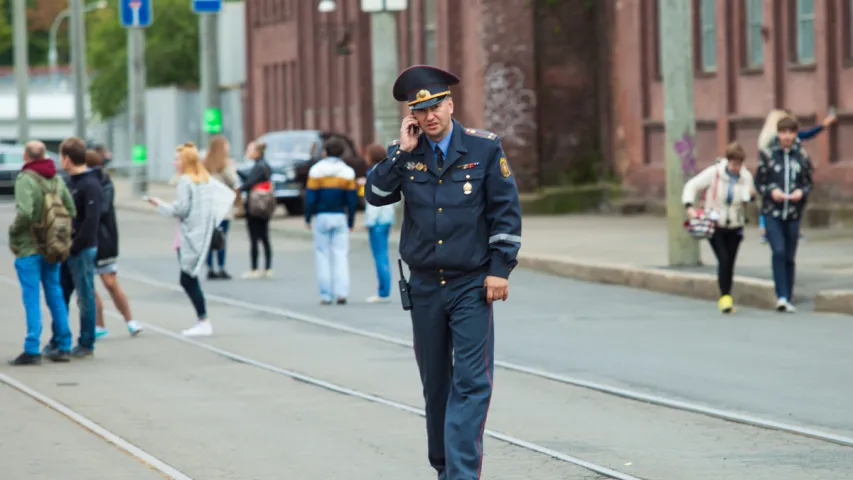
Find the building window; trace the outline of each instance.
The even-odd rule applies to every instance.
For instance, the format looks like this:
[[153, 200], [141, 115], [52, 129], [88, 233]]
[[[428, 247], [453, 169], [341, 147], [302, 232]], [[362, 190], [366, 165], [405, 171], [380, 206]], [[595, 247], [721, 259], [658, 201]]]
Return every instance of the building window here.
[[436, 9], [435, 0], [426, 0], [423, 2], [424, 14], [423, 32], [425, 59], [425, 65], [436, 65], [436, 48], [435, 44], [436, 28]]
[[796, 63], [803, 64], [810, 64], [815, 62], [815, 51], [814, 40], [815, 36], [814, 27], [814, 0], [796, 0], [796, 45]]
[[699, 33], [700, 37], [699, 41], [701, 46], [700, 57], [700, 62], [701, 70], [705, 72], [712, 72], [716, 70], [716, 0], [700, 0], [699, 23], [700, 29]]
[[746, 42], [746, 67], [751, 68], [758, 68], [763, 66], [763, 39], [762, 30], [763, 26], [762, 22], [763, 14], [763, 0], [745, 0], [746, 6], [745, 10], [746, 22], [746, 36], [745, 34]]

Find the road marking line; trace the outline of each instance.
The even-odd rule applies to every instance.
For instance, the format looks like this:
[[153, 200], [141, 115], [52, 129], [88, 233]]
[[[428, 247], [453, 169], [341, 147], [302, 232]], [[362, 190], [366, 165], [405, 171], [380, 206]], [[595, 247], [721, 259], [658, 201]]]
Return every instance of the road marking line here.
[[[557, 382], [649, 404], [703, 415], [736, 423], [783, 432], [849, 447], [853, 447], [853, 437], [841, 435], [809, 427], [783, 423], [746, 414], [709, 407], [697, 404], [566, 376], [496, 359], [495, 366], [507, 370], [530, 375]], [[234, 307], [261, 312], [317, 326], [385, 342], [405, 347], [412, 348], [411, 341], [352, 327], [347, 325], [276, 307], [242, 301], [214, 294], [205, 293], [206, 299]], [[184, 293], [180, 287], [141, 275], [126, 273], [121, 273], [123, 278], [154, 287]]]
[[[350, 396], [421, 416], [425, 416], [424, 410], [385, 398], [338, 385], [304, 374], [282, 368], [262, 362], [201, 342], [186, 337], [155, 325], [144, 323], [145, 328], [176, 340], [208, 351], [231, 360], [281, 375], [318, 387], [341, 394]], [[561, 461], [569, 463], [617, 480], [641, 480], [640, 478], [625, 474], [594, 463], [589, 462], [510, 435], [486, 429], [485, 434], [498, 440], [548, 456]], [[110, 310], [104, 312], [109, 316], [123, 320], [122, 316], [117, 312]]]
[[63, 415], [70, 420], [123, 451], [142, 463], [174, 480], [193, 480], [193, 479], [138, 447], [61, 403], [33, 389], [7, 374], [0, 372], [0, 381], [57, 412]]
[[[334, 384], [320, 379], [265, 363], [194, 340], [152, 324], [139, 322], [147, 329], [179, 341], [241, 363], [295, 379], [322, 388], [338, 393], [362, 399], [424, 417], [426, 412], [420, 409], [388, 399]], [[194, 480], [179, 471], [60, 403], [28, 387], [22, 383], [0, 372], [0, 381], [15, 388], [50, 407], [109, 442], [152, 467], [176, 480]], [[536, 452], [617, 480], [644, 480], [636, 477], [550, 449], [544, 446], [492, 430], [487, 429], [483, 432], [494, 439]], [[124, 320], [120, 313], [113, 310], [105, 309], [104, 313], [113, 318]], [[0, 282], [15, 286], [19, 284], [11, 278], [0, 276]], [[146, 281], [124, 273], [121, 277], [145, 283]], [[161, 289], [168, 284], [162, 283]]]

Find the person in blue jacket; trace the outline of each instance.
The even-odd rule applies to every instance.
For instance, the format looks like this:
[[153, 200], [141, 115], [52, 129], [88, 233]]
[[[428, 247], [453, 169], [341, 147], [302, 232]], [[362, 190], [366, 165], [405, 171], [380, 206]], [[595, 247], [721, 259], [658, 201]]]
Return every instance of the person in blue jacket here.
[[399, 139], [389, 144], [387, 157], [372, 170], [366, 181], [365, 198], [373, 206], [389, 205], [405, 197], [399, 253], [410, 269], [409, 293], [415, 350], [425, 400], [429, 461], [440, 479], [471, 480], [480, 478], [483, 455], [483, 434], [492, 392], [494, 368], [494, 328], [493, 301], [508, 299], [510, 274], [516, 265], [521, 242], [521, 215], [518, 189], [498, 134], [464, 126], [452, 118], [454, 107], [450, 87], [460, 81], [455, 75], [431, 66], [412, 66], [401, 73], [393, 86], [394, 99], [406, 102], [412, 114], [403, 119]]

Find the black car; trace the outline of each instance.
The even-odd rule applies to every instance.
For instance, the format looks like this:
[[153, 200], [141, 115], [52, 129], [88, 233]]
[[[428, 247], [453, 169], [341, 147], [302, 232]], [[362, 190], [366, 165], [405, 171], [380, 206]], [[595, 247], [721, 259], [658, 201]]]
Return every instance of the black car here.
[[[4, 194], [9, 195], [14, 194], [14, 183], [17, 176], [19, 174], [24, 163], [24, 146], [20, 145], [0, 144], [0, 194]], [[47, 156], [53, 160], [57, 166], [57, 170], [61, 169], [61, 163], [59, 157], [55, 152], [47, 151]]]
[[[289, 215], [298, 215], [303, 213], [303, 199], [309, 168], [321, 158], [323, 144], [326, 139], [336, 137], [343, 141], [347, 148], [343, 158], [355, 171], [357, 178], [365, 177], [367, 168], [365, 162], [358, 154], [351, 139], [342, 134], [317, 130], [289, 130], [264, 133], [257, 140], [266, 144], [265, 158], [271, 167], [274, 192], [279, 204], [284, 205]], [[244, 158], [237, 166], [239, 181], [243, 182], [255, 164], [252, 160]], [[359, 188], [359, 208], [364, 209], [363, 191]]]

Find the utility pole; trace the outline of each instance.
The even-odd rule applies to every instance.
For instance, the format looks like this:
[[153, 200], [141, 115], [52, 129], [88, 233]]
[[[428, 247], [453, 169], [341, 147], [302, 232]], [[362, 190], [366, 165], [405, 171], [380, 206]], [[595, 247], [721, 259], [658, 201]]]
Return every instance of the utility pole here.
[[24, 143], [30, 140], [28, 109], [28, 85], [29, 81], [28, 66], [28, 41], [26, 11], [26, 0], [13, 0], [14, 73], [17, 92], [18, 114], [18, 143]]
[[381, 144], [386, 144], [399, 136], [400, 120], [399, 105], [392, 95], [393, 85], [400, 72], [398, 61], [397, 24], [395, 11], [384, 10], [371, 13], [371, 50], [374, 126], [375, 140]]
[[684, 159], [692, 160], [695, 156], [694, 78], [692, 27], [692, 3], [684, 0], [659, 0], [660, 25], [665, 25], [660, 46], [663, 83], [666, 139], [665, 151], [666, 179], [666, 201], [668, 232], [668, 257], [670, 266], [691, 266], [702, 265], [698, 241], [689, 235], [683, 227], [685, 211], [681, 198], [685, 182]]
[[133, 187], [134, 195], [139, 196], [147, 193], [147, 156], [145, 124], [146, 120], [145, 103], [145, 95], [147, 84], [145, 58], [145, 32], [143, 28], [137, 27], [127, 28], [128, 50], [128, 79], [130, 134]]
[[86, 62], [86, 51], [85, 34], [84, 11], [83, 0], [70, 0], [71, 18], [72, 46], [72, 57], [74, 77], [75, 103], [75, 135], [85, 141], [86, 137], [87, 118], [85, 106], [87, 84], [85, 68]]
[[219, 80], [218, 13], [213, 12], [209, 13], [199, 13], [199, 41], [201, 72], [200, 79], [201, 85], [200, 97], [202, 108], [203, 145], [207, 145], [213, 136], [222, 132], [221, 103], [219, 89]]

